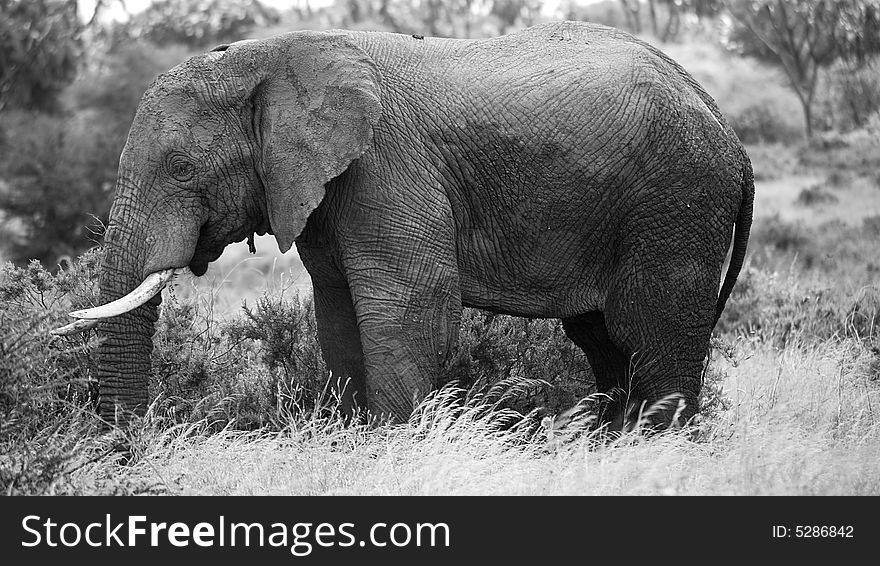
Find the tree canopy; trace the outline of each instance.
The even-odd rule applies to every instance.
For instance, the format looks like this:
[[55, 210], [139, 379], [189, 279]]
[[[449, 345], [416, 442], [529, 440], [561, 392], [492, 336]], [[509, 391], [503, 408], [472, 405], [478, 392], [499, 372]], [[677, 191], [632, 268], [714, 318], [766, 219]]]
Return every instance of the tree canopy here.
[[857, 64], [863, 64], [870, 56], [880, 52], [880, 0], [735, 0], [727, 3], [736, 24], [730, 38], [744, 55], [752, 56], [781, 65], [802, 105], [807, 134], [811, 136], [813, 127], [812, 112], [820, 71], [841, 59]]
[[20, 108], [56, 112], [58, 94], [75, 78], [82, 47], [81, 37], [82, 25], [78, 18], [78, 5], [76, 0], [0, 0], [0, 80], [0, 112], [8, 108]]
[[265, 27], [278, 23], [280, 17], [276, 9], [266, 6], [257, 0], [246, 1], [240, 0], [155, 0], [146, 10], [133, 16], [128, 22], [118, 25], [117, 31], [128, 38], [146, 39], [160, 45], [175, 43], [195, 47], [241, 39], [253, 27]]

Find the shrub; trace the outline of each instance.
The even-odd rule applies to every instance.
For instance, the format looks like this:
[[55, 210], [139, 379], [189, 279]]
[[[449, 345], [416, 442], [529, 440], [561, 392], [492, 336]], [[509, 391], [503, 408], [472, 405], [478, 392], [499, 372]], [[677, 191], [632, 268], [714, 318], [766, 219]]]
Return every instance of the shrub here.
[[95, 244], [94, 215], [106, 221], [118, 160], [118, 148], [110, 148], [106, 142], [110, 135], [104, 122], [67, 118], [35, 113], [16, 112], [6, 114], [0, 136], [0, 176], [7, 186], [0, 191], [0, 211], [12, 221], [5, 222], [1, 231], [4, 251], [16, 262], [25, 263], [31, 259], [40, 259], [45, 265], [54, 266], [62, 256], [75, 256]]
[[817, 93], [818, 106], [825, 109], [824, 122], [837, 130], [845, 131], [864, 127], [874, 113], [880, 111], [880, 60], [874, 59], [859, 67], [841, 61], [834, 65], [826, 75]]
[[[230, 426], [249, 429], [264, 426], [285, 427], [290, 416], [317, 409], [325, 399], [328, 373], [319, 349], [312, 299], [286, 298], [282, 295], [261, 297], [254, 307], [243, 306], [241, 314], [223, 323], [213, 322], [193, 303], [170, 299], [164, 303], [155, 335], [153, 356], [154, 396], [158, 399], [155, 413], [181, 423], [207, 418], [217, 427]], [[566, 337], [559, 320], [533, 320], [494, 314], [474, 309], [464, 309], [459, 346], [443, 377], [475, 390], [487, 390], [500, 383], [545, 383], [522, 392], [510, 406], [524, 413], [537, 407], [546, 412], [570, 407], [595, 389], [586, 356]]]
[[[283, 428], [291, 416], [320, 408], [328, 375], [318, 344], [312, 299], [266, 295], [227, 321], [215, 321], [200, 296], [179, 300], [172, 291], [165, 294], [153, 341], [151, 396], [155, 400], [149, 414], [154, 422], [183, 423], [204, 420], [215, 430], [225, 427], [242, 429]], [[96, 275], [99, 252], [91, 252], [54, 276], [36, 262], [23, 269], [10, 264], [3, 270], [0, 294], [4, 302], [3, 350], [4, 354], [2, 407], [4, 422], [19, 422], [15, 434], [35, 434], [54, 421], [58, 411], [72, 399], [80, 412], [92, 413], [95, 396], [92, 331], [76, 338], [52, 339], [46, 331], [67, 322], [66, 312], [97, 302]], [[449, 368], [449, 377], [483, 390], [506, 380], [544, 382], [547, 388], [534, 388], [516, 402], [525, 410], [540, 406], [549, 411], [569, 407], [593, 390], [593, 381], [585, 355], [566, 337], [559, 321], [522, 319], [466, 309], [462, 326], [461, 344]]]
[[812, 242], [813, 236], [812, 231], [800, 223], [785, 221], [776, 213], [774, 216], [755, 222], [750, 235], [749, 247], [752, 251], [769, 248], [780, 252], [801, 251]]
[[826, 184], [831, 187], [838, 188], [842, 188], [850, 186], [855, 178], [855, 174], [848, 170], [835, 169], [829, 173], [826, 179]]
[[61, 340], [47, 333], [55, 326], [69, 322], [65, 314], [72, 308], [82, 308], [96, 299], [98, 253], [91, 252], [52, 276], [39, 262], [34, 261], [24, 268], [18, 268], [8, 262], [0, 272], [0, 332], [2, 332], [0, 370], [2, 374], [0, 398], [0, 412], [4, 426], [14, 420], [18, 420], [18, 426], [41, 426], [52, 420], [60, 399], [86, 403], [91, 401], [89, 341], [92, 336], [89, 332], [77, 341]]
[[260, 346], [253, 352], [273, 377], [272, 392], [275, 397], [275, 413], [287, 415], [303, 410], [312, 411], [321, 401], [329, 374], [322, 356], [317, 338], [317, 327], [312, 297], [302, 298], [295, 296], [287, 300], [282, 293], [277, 296], [264, 296], [258, 300], [255, 308], [251, 309], [245, 305], [242, 309], [244, 317], [230, 321], [222, 330], [230, 342], [254, 341]]
[[790, 145], [777, 143], [773, 144], [762, 144], [750, 145], [747, 150], [752, 166], [755, 180], [759, 181], [776, 179], [792, 173], [798, 168], [798, 160], [794, 150]]
[[876, 284], [880, 267], [880, 249], [877, 245], [875, 222], [870, 216], [859, 225], [852, 225], [839, 221], [829, 221], [814, 227], [807, 227], [802, 221], [787, 221], [775, 216], [755, 219], [749, 243], [750, 262], [752, 266], [770, 271], [788, 271], [795, 268], [799, 275], [808, 280], [819, 278], [829, 286], [833, 285], [850, 288]]
[[741, 276], [717, 328], [718, 332], [747, 336], [783, 348], [794, 339], [817, 343], [831, 339], [856, 338], [874, 344], [880, 337], [880, 290], [876, 287], [864, 287], [854, 292], [816, 282], [807, 282], [792, 271], [786, 275], [749, 268]]
[[743, 106], [731, 111], [727, 116], [730, 123], [740, 139], [746, 143], [771, 143], [790, 142], [799, 138], [801, 133], [800, 128], [785, 119], [783, 113], [771, 102], [763, 102]]
[[70, 321], [65, 314], [72, 308], [82, 308], [96, 299], [98, 254], [92, 251], [53, 276], [37, 262], [31, 262], [26, 268], [17, 268], [8, 262], [0, 271], [0, 489], [7, 494], [30, 494], [51, 493], [65, 481], [65, 474], [75, 457], [82, 456], [72, 449], [80, 439], [96, 431], [95, 407], [96, 389], [92, 376], [93, 362], [90, 355], [94, 341], [91, 331], [72, 341], [51, 336], [48, 330]]
[[813, 139], [800, 150], [799, 159], [802, 165], [832, 171], [844, 171], [851, 175], [875, 176], [880, 168], [880, 136], [866, 129], [862, 129], [843, 134], [832, 132], [815, 135]]
[[862, 223], [863, 223], [862, 228], [865, 233], [872, 237], [880, 237], [880, 215], [874, 215], [863, 218]]
[[170, 297], [163, 306], [154, 339], [152, 388], [157, 401], [154, 414], [177, 422], [191, 422], [206, 419], [216, 428], [228, 427], [254, 429], [265, 426], [281, 429], [292, 415], [313, 410], [319, 405], [328, 375], [317, 342], [312, 300], [286, 299], [282, 295], [275, 297], [263, 296], [252, 309], [244, 304], [241, 315], [219, 324], [197, 304], [197, 298], [187, 302]]
[[480, 389], [489, 387], [504, 380], [538, 380], [547, 384], [545, 388], [535, 389], [519, 399], [516, 408], [522, 412], [527, 412], [533, 408], [541, 408], [542, 412], [554, 412], [568, 408], [595, 390], [593, 377], [586, 357], [580, 349], [566, 337], [560, 321], [547, 319], [529, 319], [500, 315], [476, 309], [464, 309], [460, 336], [460, 347], [448, 370], [447, 378], [458, 380], [463, 386]]
[[803, 206], [814, 206], [835, 203], [839, 200], [837, 196], [825, 190], [822, 184], [816, 184], [809, 187], [802, 189], [798, 196], [795, 200], [795, 204]]

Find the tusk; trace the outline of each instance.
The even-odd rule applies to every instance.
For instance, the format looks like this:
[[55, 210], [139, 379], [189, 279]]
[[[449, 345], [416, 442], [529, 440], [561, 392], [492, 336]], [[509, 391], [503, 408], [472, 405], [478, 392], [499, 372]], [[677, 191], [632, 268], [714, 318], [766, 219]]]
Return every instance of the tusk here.
[[101, 306], [88, 309], [80, 310], [69, 313], [72, 317], [80, 319], [102, 319], [116, 316], [131, 311], [147, 302], [160, 291], [172, 278], [176, 270], [172, 268], [152, 273], [146, 277], [140, 285], [126, 296]]
[[57, 336], [70, 336], [84, 332], [97, 326], [101, 322], [98, 320], [91, 320], [81, 319], [59, 328], [50, 331], [51, 334]]

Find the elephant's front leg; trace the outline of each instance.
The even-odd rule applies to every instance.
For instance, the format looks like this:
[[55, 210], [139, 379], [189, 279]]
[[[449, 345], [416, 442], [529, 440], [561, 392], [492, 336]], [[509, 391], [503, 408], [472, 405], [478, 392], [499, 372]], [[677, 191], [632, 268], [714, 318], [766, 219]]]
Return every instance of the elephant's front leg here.
[[366, 410], [365, 370], [358, 326], [349, 288], [347, 286], [320, 284], [316, 282], [314, 286], [315, 312], [318, 330], [318, 337], [326, 364], [330, 372], [331, 390], [338, 399], [340, 410], [347, 419], [352, 419], [361, 410]]
[[440, 385], [441, 371], [457, 344], [461, 313], [461, 304], [457, 271], [449, 256], [436, 255], [436, 247], [433, 254], [398, 256], [399, 262], [388, 256], [376, 261], [383, 268], [357, 272], [350, 280], [364, 357], [367, 404], [373, 416], [380, 419], [389, 418], [404, 422], [425, 395]]
[[338, 268], [332, 246], [307, 244], [307, 237], [318, 239], [313, 228], [307, 233], [306, 237], [296, 243], [301, 260], [312, 278], [318, 338], [324, 359], [330, 374], [330, 389], [339, 401], [339, 407], [346, 419], [351, 419], [361, 410], [366, 410], [365, 373], [360, 335], [350, 289], [344, 276]]

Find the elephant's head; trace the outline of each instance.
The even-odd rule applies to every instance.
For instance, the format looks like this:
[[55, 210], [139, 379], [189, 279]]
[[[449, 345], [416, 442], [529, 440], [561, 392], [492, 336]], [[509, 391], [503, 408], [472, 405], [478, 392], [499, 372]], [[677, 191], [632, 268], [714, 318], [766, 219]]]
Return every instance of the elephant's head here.
[[308, 216], [321, 203], [327, 182], [342, 172], [367, 149], [381, 111], [379, 74], [370, 58], [342, 33], [297, 32], [259, 41], [243, 41], [194, 57], [157, 78], [143, 96], [120, 159], [116, 191], [105, 239], [105, 254], [100, 281], [102, 302], [112, 302], [125, 313], [104, 319], [98, 329], [103, 338], [98, 358], [102, 416], [112, 421], [124, 421], [128, 412], [142, 413], [146, 409], [152, 333], [160, 297], [149, 290], [140, 300], [127, 295], [151, 274], [186, 267], [201, 276], [227, 245], [255, 233], [273, 232], [282, 251], [287, 251], [304, 227]]

